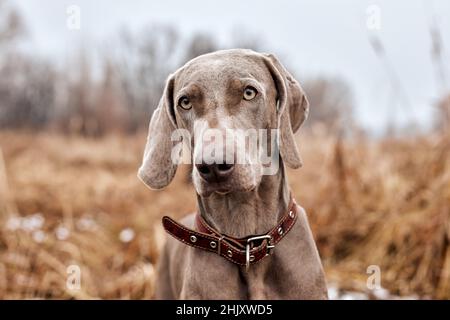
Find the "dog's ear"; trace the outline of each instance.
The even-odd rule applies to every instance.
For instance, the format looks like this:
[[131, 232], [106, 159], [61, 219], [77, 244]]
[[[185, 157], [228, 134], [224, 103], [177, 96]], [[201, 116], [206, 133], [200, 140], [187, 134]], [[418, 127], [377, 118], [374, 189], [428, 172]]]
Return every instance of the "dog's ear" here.
[[273, 54], [264, 54], [264, 59], [266, 64], [270, 71], [276, 85], [278, 94], [278, 127], [280, 134], [280, 149], [281, 157], [288, 166], [292, 168], [298, 168], [302, 166], [302, 161], [294, 138], [294, 134], [305, 120], [307, 118], [309, 110], [309, 103], [303, 90], [299, 84], [277, 59]]
[[168, 77], [163, 94], [158, 105], [151, 118], [148, 131], [148, 135], [143, 158], [142, 164], [138, 171], [138, 177], [149, 187], [153, 189], [160, 189], [165, 187], [172, 181], [177, 169], [177, 162], [172, 160], [172, 151], [174, 144], [171, 138], [172, 133], [177, 127], [175, 116], [173, 96], [175, 74]]

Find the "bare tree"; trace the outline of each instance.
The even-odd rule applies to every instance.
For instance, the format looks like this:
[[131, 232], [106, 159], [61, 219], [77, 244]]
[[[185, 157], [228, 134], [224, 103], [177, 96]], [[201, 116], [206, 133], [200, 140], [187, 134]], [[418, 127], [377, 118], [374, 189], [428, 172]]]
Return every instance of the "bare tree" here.
[[25, 34], [25, 27], [22, 19], [18, 12], [5, 0], [0, 0], [0, 51], [2, 47], [15, 41], [21, 36]]
[[351, 90], [348, 84], [342, 80], [337, 78], [329, 78], [319, 77], [321, 78], [311, 79], [306, 81], [302, 84], [307, 95], [311, 106], [308, 124], [312, 125], [316, 123], [323, 123], [329, 130], [342, 132], [346, 128], [352, 127], [354, 123], [353, 114], [353, 102]]
[[450, 129], [450, 94], [447, 94], [440, 99], [437, 104], [437, 108], [436, 125], [437, 129], [447, 133]]
[[94, 107], [95, 118], [97, 119], [98, 127], [101, 134], [114, 131], [123, 132], [127, 131], [127, 126], [129, 123], [130, 114], [129, 109], [126, 108], [123, 103], [122, 93], [119, 86], [117, 71], [112, 63], [108, 59], [104, 61], [102, 79], [98, 89], [96, 91], [96, 99]]
[[55, 95], [54, 88], [55, 78], [56, 74], [52, 66], [46, 61], [33, 60], [33, 63], [27, 58], [20, 55], [16, 55], [8, 58], [7, 63], [4, 67], [0, 69], [0, 127], [30, 127], [35, 129], [44, 127], [52, 118], [54, 107], [54, 99]]
[[199, 32], [193, 35], [188, 41], [187, 45], [184, 50], [184, 54], [181, 65], [182, 64], [198, 56], [222, 49], [241, 48], [246, 49], [251, 49], [256, 51], [260, 51], [262, 47], [261, 45], [262, 41], [254, 35], [248, 32], [242, 31], [241, 28], [234, 28], [231, 33], [231, 41], [225, 45], [219, 45], [218, 43], [211, 34], [204, 32]]
[[242, 27], [235, 27], [231, 32], [231, 47], [234, 48], [250, 49], [256, 51], [263, 51], [263, 41], [257, 36], [251, 33]]
[[8, 1], [0, 0], [0, 125], [2, 128], [7, 127], [21, 127], [42, 128], [49, 121], [53, 114], [54, 100], [54, 95], [55, 71], [52, 65], [47, 61], [37, 58], [31, 58], [21, 53], [17, 47], [17, 42], [25, 33], [25, 27], [22, 19], [20, 15]]
[[204, 33], [196, 33], [189, 39], [188, 44], [185, 50], [184, 58], [183, 59], [183, 63], [203, 54], [209, 53], [215, 51], [219, 49], [219, 47], [216, 42], [210, 34]]
[[167, 77], [173, 70], [177, 64], [176, 58], [179, 35], [173, 27], [163, 26], [157, 26], [149, 29], [138, 35], [133, 35], [126, 31], [121, 33], [116, 54], [110, 58], [118, 78], [119, 84], [127, 111], [129, 120], [128, 131], [133, 131], [146, 126], [150, 115], [156, 107], [160, 98]]

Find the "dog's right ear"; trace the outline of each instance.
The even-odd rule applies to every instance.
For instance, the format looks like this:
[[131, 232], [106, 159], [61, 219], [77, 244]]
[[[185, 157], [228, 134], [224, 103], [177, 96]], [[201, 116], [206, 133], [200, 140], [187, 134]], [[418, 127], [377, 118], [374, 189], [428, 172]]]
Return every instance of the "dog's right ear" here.
[[171, 136], [173, 132], [177, 127], [174, 110], [173, 92], [174, 88], [174, 75], [170, 75], [168, 79], [158, 106], [151, 118], [148, 131], [147, 143], [146, 144], [142, 164], [138, 171], [138, 177], [149, 187], [153, 189], [160, 189], [165, 187], [172, 181], [177, 169], [177, 164], [174, 160], [171, 155], [174, 144], [171, 140]]

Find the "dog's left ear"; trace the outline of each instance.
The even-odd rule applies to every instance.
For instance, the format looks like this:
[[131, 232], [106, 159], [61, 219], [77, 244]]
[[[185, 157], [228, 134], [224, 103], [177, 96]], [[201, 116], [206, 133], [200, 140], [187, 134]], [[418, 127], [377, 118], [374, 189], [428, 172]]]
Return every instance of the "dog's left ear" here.
[[173, 101], [174, 75], [170, 75], [168, 79], [158, 106], [154, 112], [151, 118], [148, 131], [148, 135], [142, 164], [138, 172], [138, 177], [149, 187], [153, 189], [160, 189], [166, 186], [172, 181], [177, 169], [177, 163], [172, 160], [172, 151], [174, 144], [171, 139], [172, 132], [177, 128], [174, 110]]
[[280, 150], [281, 156], [285, 163], [291, 168], [298, 168], [302, 166], [302, 161], [294, 138], [294, 134], [306, 119], [309, 111], [309, 103], [303, 90], [299, 84], [273, 54], [263, 54], [264, 60], [274, 80], [278, 94], [278, 113], [280, 136]]

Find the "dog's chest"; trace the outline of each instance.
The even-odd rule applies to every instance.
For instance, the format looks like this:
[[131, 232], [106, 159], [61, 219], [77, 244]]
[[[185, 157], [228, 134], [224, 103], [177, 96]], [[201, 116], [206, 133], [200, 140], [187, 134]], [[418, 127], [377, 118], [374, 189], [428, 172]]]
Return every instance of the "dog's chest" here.
[[[308, 287], [307, 283], [302, 284], [303, 278], [298, 276], [298, 272], [292, 273], [291, 267], [284, 262], [282, 257], [276, 254], [267, 257], [259, 263], [251, 266], [249, 270], [245, 272], [245, 267], [241, 267], [223, 260], [223, 258], [208, 252], [199, 251], [192, 248], [188, 266], [185, 270], [185, 280], [182, 291], [181, 298], [214, 299], [282, 299], [297, 298], [303, 296], [300, 290], [303, 286]], [[295, 257], [288, 264], [298, 264]]]

